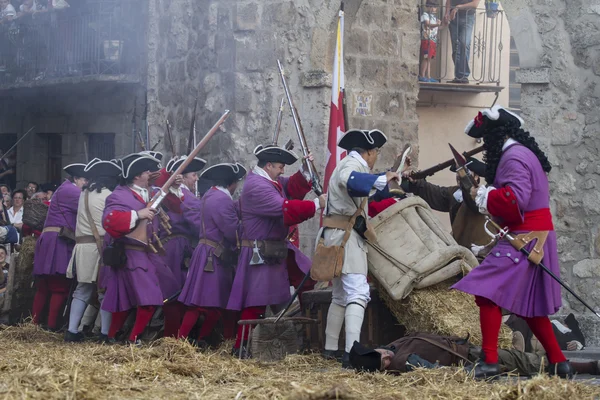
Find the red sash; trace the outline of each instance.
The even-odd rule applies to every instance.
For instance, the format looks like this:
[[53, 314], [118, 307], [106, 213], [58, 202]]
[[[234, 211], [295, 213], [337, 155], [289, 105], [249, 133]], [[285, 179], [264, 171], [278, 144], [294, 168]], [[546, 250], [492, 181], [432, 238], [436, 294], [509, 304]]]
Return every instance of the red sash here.
[[525, 211], [524, 218], [524, 222], [520, 224], [508, 225], [509, 231], [553, 231], [554, 229], [551, 212], [549, 208], [545, 208], [526, 212]]

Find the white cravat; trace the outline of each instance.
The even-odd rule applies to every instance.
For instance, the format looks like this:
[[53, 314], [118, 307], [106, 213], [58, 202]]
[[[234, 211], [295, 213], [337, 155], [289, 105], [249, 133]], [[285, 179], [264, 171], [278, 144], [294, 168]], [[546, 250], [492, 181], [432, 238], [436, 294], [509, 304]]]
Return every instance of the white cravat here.
[[137, 185], [133, 184], [131, 188], [131, 189], [139, 195], [141, 196], [144, 201], [144, 202], [148, 203], [149, 199], [149, 194], [148, 190]]
[[265, 170], [257, 165], [253, 169], [253, 173], [254, 173], [272, 182], [277, 182], [271, 178]]
[[228, 195], [229, 197], [229, 198], [233, 199], [231, 193], [225, 188], [221, 186], [212, 186], [216, 189]]

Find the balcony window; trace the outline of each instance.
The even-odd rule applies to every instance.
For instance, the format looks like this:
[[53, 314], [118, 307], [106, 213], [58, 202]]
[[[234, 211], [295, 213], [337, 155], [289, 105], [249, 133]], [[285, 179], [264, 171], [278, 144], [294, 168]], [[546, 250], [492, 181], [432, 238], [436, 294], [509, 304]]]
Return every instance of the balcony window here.
[[143, 32], [142, 13], [142, 3], [138, 0], [107, 0], [97, 1], [74, 0], [68, 1], [73, 6], [59, 9], [48, 9], [33, 13], [23, 12], [15, 18], [0, 25], [0, 85], [11, 85], [67, 78], [97, 76], [132, 74], [139, 74]]

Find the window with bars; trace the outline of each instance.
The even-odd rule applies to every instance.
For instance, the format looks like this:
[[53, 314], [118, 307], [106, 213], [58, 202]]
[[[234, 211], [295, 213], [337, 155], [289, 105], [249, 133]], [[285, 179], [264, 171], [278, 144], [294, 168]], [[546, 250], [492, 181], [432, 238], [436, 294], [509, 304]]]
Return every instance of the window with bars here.
[[47, 182], [61, 182], [62, 170], [62, 134], [46, 134], [45, 137], [47, 141], [48, 157]]
[[90, 160], [94, 158], [99, 158], [103, 160], [109, 160], [115, 157], [115, 133], [88, 133], [87, 135], [88, 155]]
[[509, 91], [509, 109], [518, 114], [520, 114], [521, 110], [521, 85], [516, 82], [516, 72], [520, 67], [520, 63], [518, 51], [513, 37], [511, 37], [510, 56], [510, 68]]

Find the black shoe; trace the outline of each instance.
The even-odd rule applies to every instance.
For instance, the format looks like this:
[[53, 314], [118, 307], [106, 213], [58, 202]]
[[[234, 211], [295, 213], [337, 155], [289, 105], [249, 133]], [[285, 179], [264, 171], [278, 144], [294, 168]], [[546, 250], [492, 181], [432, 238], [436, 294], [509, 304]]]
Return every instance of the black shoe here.
[[547, 369], [548, 374], [552, 376], [556, 375], [564, 379], [572, 379], [574, 370], [569, 360], [554, 364], [550, 364]]
[[201, 350], [206, 350], [211, 348], [210, 344], [206, 341], [202, 339], [198, 340], [194, 340], [192, 343], [193, 346], [196, 347]]
[[64, 338], [64, 341], [67, 342], [73, 343], [82, 342], [85, 338], [85, 337], [82, 332], [75, 333], [69, 332], [71, 331], [66, 331]]
[[479, 360], [474, 364], [466, 367], [465, 370], [467, 374], [471, 375], [476, 379], [485, 379], [497, 377], [500, 373], [499, 366], [498, 364], [488, 364], [483, 361]]
[[236, 358], [247, 359], [252, 358], [251, 352], [246, 348], [245, 347], [237, 348], [233, 347], [235, 348], [232, 348], [232, 355]]
[[334, 360], [338, 362], [341, 362], [343, 357], [343, 352], [339, 350], [324, 350], [321, 354], [322, 357], [327, 360]]
[[101, 333], [97, 336], [97, 343], [102, 344], [106, 344], [110, 345], [118, 343], [116, 342], [118, 341], [114, 338], [109, 338], [108, 336]]
[[143, 344], [141, 340], [140, 339], [136, 339], [135, 341], [128, 340], [124, 342], [124, 344], [130, 346], [139, 348], [143, 346]]
[[345, 369], [354, 369], [351, 364], [350, 361], [349, 353], [348, 352], [344, 352], [342, 359], [342, 368]]
[[459, 84], [467, 84], [469, 83], [469, 79], [467, 78], [456, 78], [451, 81], [448, 83]]

